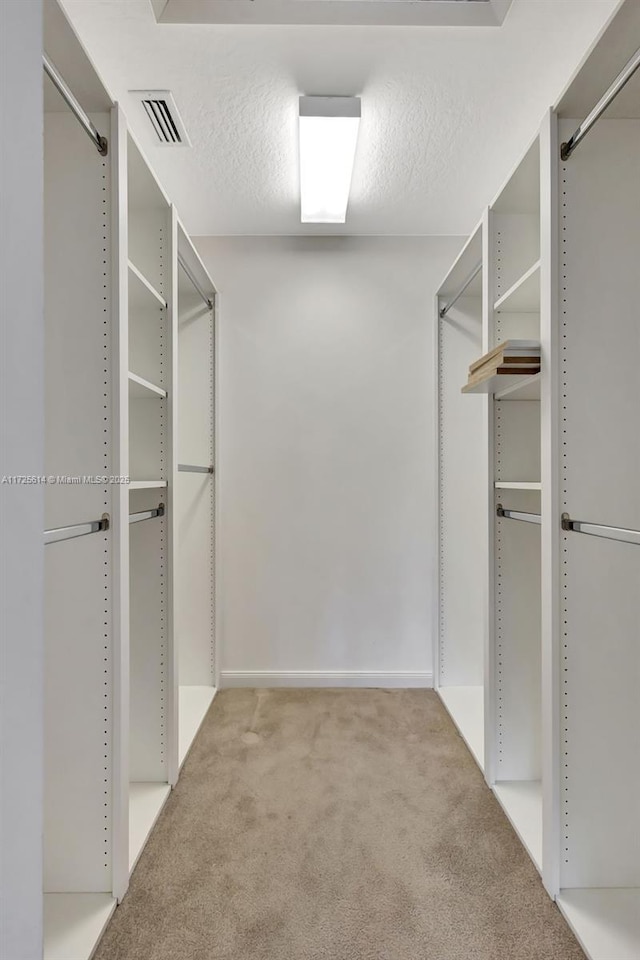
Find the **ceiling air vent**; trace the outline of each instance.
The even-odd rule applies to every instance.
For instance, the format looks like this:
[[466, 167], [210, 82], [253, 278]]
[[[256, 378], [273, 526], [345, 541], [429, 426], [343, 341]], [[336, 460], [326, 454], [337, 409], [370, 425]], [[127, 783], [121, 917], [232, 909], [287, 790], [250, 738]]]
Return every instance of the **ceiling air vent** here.
[[135, 90], [130, 93], [140, 100], [146, 116], [152, 127], [160, 146], [191, 146], [190, 141], [171, 92], [167, 90]]

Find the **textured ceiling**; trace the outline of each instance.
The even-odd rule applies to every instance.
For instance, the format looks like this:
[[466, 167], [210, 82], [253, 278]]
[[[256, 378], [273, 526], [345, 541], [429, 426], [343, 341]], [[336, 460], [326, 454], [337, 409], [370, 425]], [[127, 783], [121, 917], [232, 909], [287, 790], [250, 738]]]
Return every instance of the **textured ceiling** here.
[[[62, 0], [65, 9], [112, 95], [121, 103], [142, 146], [192, 235], [353, 234], [392, 235], [466, 234], [530, 141], [546, 108], [554, 101], [617, 4], [616, 0], [515, 0], [502, 28], [477, 28], [181, 25], [157, 24], [149, 0]], [[361, 95], [362, 121], [346, 226], [300, 225], [297, 153], [297, 95]], [[127, 91], [141, 89], [171, 89], [194, 146], [190, 148], [157, 147], [141, 107]]]

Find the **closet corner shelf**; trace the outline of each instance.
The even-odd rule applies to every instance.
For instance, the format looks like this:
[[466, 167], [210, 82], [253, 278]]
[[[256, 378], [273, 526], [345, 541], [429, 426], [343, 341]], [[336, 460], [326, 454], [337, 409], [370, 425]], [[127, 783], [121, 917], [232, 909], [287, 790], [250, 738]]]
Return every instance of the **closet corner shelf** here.
[[129, 394], [130, 398], [137, 399], [167, 398], [167, 391], [162, 388], [131, 372], [130, 371], [128, 376], [129, 382]]
[[155, 489], [163, 489], [167, 487], [167, 480], [136, 480], [134, 481], [130, 481], [128, 485], [130, 491], [134, 490]]
[[179, 748], [179, 766], [181, 767], [186, 758], [211, 704], [216, 694], [216, 688], [212, 686], [180, 685], [179, 690], [178, 710]]
[[160, 782], [131, 782], [129, 788], [129, 867], [132, 872], [151, 832], [157, 820], [171, 789], [168, 783]]
[[587, 956], [593, 960], [636, 960], [640, 955], [640, 888], [584, 888], [562, 890], [557, 898], [557, 904]]
[[439, 687], [437, 691], [440, 698], [450, 716], [481, 770], [484, 772], [484, 689], [482, 685], [472, 686], [449, 686]]
[[44, 895], [44, 960], [89, 960], [93, 953], [117, 905], [117, 901], [108, 893], [53, 893]]
[[534, 313], [540, 311], [540, 259], [526, 271], [494, 304], [494, 311], [498, 313], [504, 312], [517, 313]]
[[531, 781], [499, 781], [495, 783], [493, 790], [506, 815], [539, 872], [542, 870], [542, 786], [539, 780]]
[[542, 490], [542, 486], [541, 482], [531, 481], [511, 481], [501, 480], [499, 481], [495, 481], [494, 485], [495, 489], [517, 490], [540, 491]]
[[134, 301], [142, 296], [149, 302], [149, 297], [153, 297], [159, 306], [166, 308], [167, 304], [165, 300], [162, 296], [135, 265], [129, 259], [128, 264], [129, 277], [131, 282], [130, 287], [130, 295]]

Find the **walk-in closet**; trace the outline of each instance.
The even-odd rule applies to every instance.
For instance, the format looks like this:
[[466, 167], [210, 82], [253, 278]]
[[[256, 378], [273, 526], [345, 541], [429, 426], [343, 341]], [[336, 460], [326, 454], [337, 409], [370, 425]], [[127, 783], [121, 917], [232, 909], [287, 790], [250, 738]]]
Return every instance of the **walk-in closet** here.
[[361, 960], [374, 955], [392, 960], [640, 960], [640, 0], [0, 0], [0, 528], [0, 960]]

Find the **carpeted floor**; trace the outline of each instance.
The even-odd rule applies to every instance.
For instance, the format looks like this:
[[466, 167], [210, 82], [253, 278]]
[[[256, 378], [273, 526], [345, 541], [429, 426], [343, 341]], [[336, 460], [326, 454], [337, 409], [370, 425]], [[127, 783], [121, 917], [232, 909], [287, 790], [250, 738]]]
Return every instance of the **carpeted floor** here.
[[584, 960], [583, 955], [462, 742], [434, 692], [425, 690], [224, 690], [216, 698], [175, 789], [133, 875], [128, 895], [116, 912], [94, 960]]

